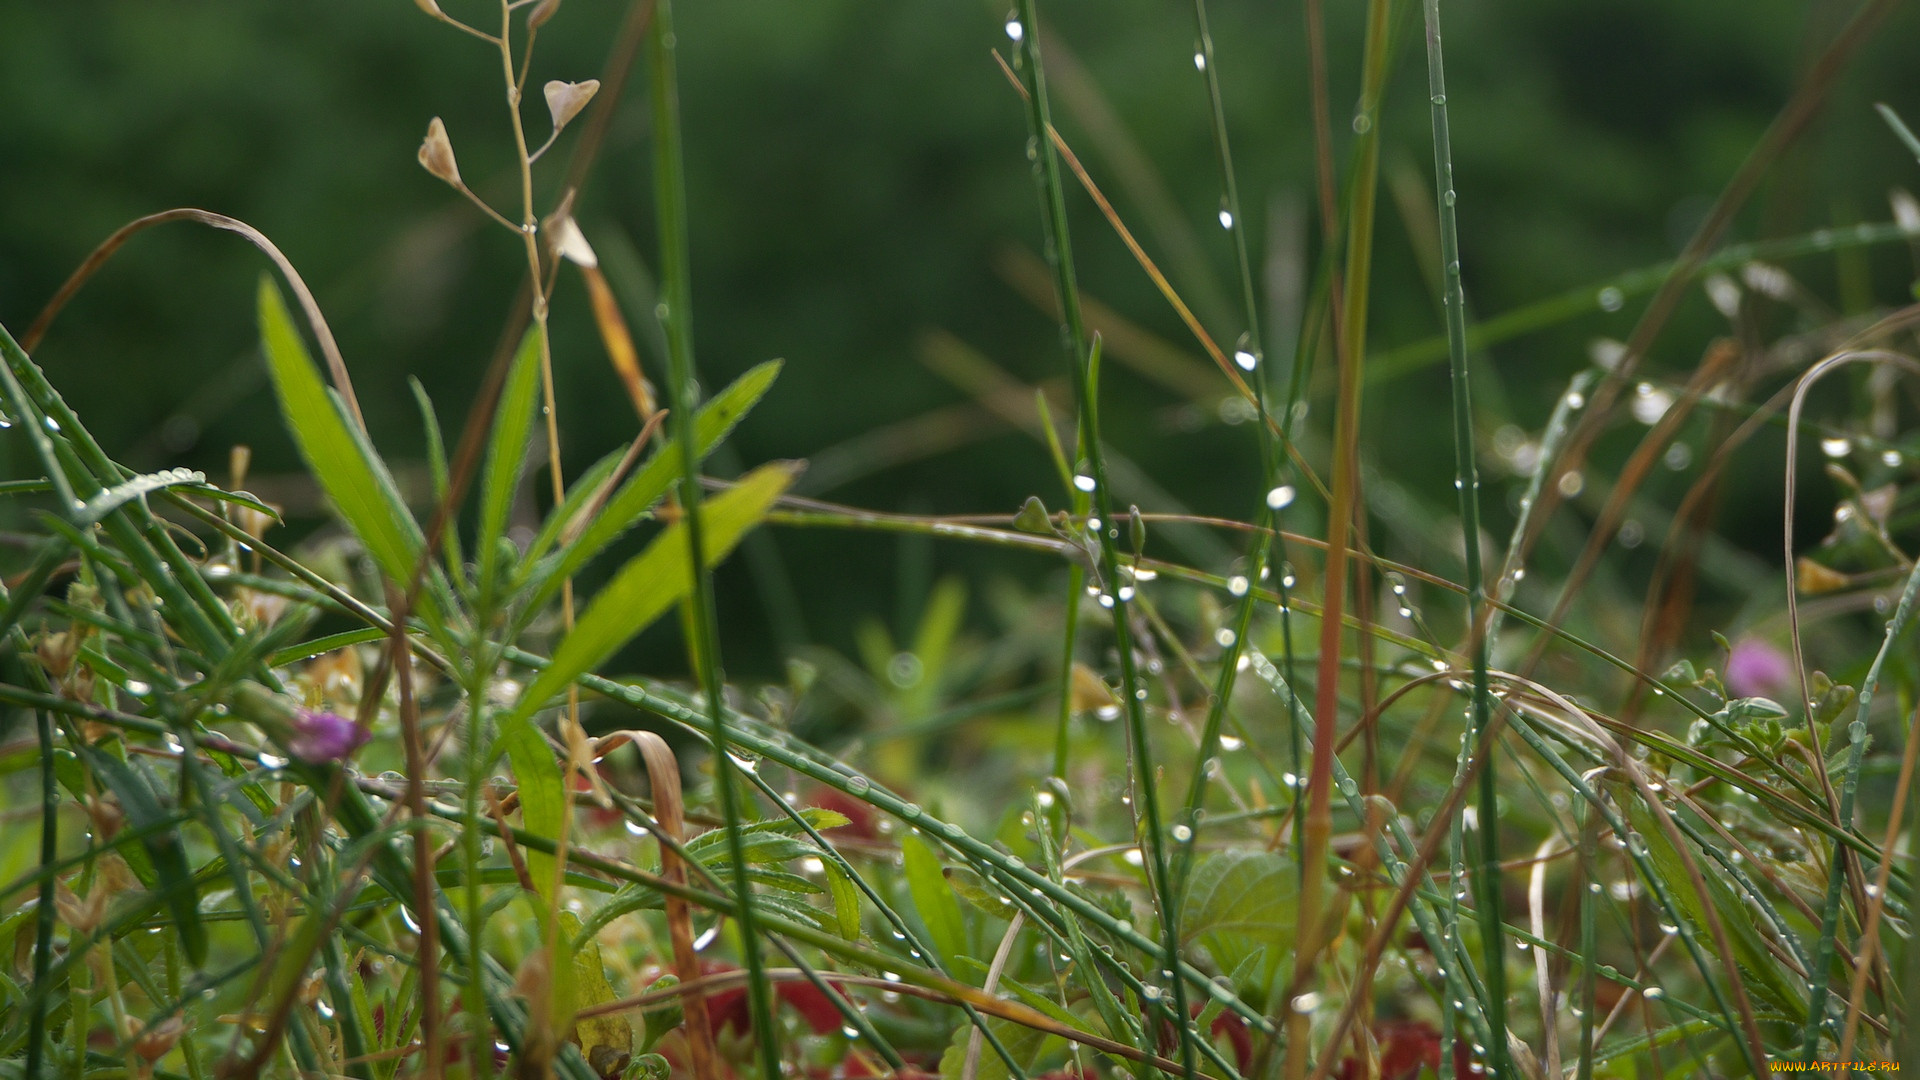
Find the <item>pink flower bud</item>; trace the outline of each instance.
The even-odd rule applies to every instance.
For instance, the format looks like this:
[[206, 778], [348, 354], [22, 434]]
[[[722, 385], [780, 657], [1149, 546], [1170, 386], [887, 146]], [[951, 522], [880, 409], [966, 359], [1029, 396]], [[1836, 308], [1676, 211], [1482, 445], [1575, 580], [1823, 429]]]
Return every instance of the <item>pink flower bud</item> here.
[[1755, 638], [1745, 638], [1732, 646], [1726, 663], [1725, 683], [1728, 690], [1736, 698], [1775, 696], [1790, 688], [1794, 674], [1791, 659], [1771, 644]]
[[287, 743], [288, 750], [297, 758], [310, 764], [324, 764], [344, 761], [371, 737], [368, 732], [352, 720], [333, 713], [301, 709], [296, 711], [292, 734]]

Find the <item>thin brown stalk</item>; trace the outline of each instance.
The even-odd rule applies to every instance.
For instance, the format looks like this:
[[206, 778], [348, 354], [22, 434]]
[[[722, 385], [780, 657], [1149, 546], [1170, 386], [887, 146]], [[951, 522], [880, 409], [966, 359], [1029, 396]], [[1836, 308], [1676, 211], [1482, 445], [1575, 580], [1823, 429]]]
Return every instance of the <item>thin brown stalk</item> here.
[[59, 313], [102, 265], [133, 236], [154, 226], [175, 221], [189, 221], [241, 235], [267, 256], [281, 272], [298, 301], [326, 361], [333, 382], [357, 425], [366, 430], [346, 366], [337, 344], [313, 294], [293, 264], [268, 237], [247, 223], [221, 214], [195, 208], [177, 208], [138, 218], [121, 227], [95, 248], [54, 294], [19, 340], [24, 351], [33, 352]]

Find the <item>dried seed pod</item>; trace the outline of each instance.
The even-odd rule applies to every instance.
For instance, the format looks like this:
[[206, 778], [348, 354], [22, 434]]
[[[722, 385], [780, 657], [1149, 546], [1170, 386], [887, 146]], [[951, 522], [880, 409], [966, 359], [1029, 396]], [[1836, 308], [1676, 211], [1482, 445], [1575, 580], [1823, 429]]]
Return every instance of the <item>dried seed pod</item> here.
[[527, 25], [530, 30], [537, 29], [548, 21], [557, 13], [561, 0], [542, 0], [529, 15]]
[[426, 14], [439, 18], [445, 17], [436, 0], [415, 0], [416, 6]]
[[461, 180], [455, 156], [443, 121], [437, 116], [431, 119], [426, 135], [418, 151], [418, 159], [423, 168], [436, 177], [453, 186], [461, 186]]
[[583, 268], [593, 268], [598, 266], [597, 255], [571, 215], [549, 221], [548, 238], [554, 253]]
[[584, 109], [598, 91], [600, 84], [597, 79], [589, 79], [577, 83], [555, 80], [547, 82], [543, 89], [549, 108], [554, 130], [561, 130]]

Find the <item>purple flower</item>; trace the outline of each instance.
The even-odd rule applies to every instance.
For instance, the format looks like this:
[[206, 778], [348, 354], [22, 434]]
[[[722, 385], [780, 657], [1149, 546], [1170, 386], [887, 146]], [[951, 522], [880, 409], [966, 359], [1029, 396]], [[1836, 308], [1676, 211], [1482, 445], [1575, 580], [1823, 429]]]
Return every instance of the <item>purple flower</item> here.
[[1755, 638], [1745, 638], [1731, 647], [1726, 666], [1725, 685], [1735, 698], [1774, 696], [1788, 690], [1795, 675], [1791, 659], [1771, 644]]
[[292, 734], [287, 743], [288, 750], [297, 758], [310, 764], [323, 764], [343, 761], [368, 740], [369, 732], [350, 719], [328, 712], [299, 709], [296, 713]]

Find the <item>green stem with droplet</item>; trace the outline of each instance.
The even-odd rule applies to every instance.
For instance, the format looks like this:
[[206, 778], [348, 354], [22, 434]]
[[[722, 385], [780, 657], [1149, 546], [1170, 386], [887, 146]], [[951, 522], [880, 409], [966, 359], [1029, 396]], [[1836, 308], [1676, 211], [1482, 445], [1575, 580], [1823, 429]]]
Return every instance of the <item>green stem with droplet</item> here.
[[748, 976], [748, 1002], [761, 1068], [766, 1080], [782, 1080], [779, 1044], [772, 1018], [771, 994], [759, 948], [759, 925], [744, 845], [726, 712], [711, 572], [705, 558], [696, 426], [689, 252], [683, 156], [678, 102], [671, 0], [657, 0], [649, 41], [652, 81], [654, 182], [661, 251], [662, 297], [667, 312], [662, 321], [668, 344], [670, 421], [683, 465], [677, 489], [696, 583], [690, 595], [690, 653], [695, 662], [711, 728], [717, 795], [721, 805], [744, 963]]

